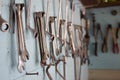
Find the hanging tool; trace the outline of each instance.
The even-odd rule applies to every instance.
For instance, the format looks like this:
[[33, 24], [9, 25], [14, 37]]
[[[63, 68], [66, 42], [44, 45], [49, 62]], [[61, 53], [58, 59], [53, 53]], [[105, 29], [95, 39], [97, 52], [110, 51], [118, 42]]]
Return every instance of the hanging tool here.
[[113, 27], [111, 28], [112, 30], [112, 35], [113, 41], [113, 45], [112, 50], [113, 48], [113, 53], [119, 53], [119, 48], [117, 40], [115, 33], [115, 31]]
[[[2, 8], [2, 0], [0, 0], [0, 30], [3, 32], [7, 31], [9, 28], [10, 27], [7, 21], [5, 21], [2, 17], [2, 12], [1, 14]], [[4, 25], [4, 26], [3, 27], [3, 25]]]
[[46, 14], [47, 12], [46, 17], [46, 21], [45, 30], [46, 34], [48, 34], [52, 40], [54, 37], [54, 35], [50, 33], [49, 33], [48, 29], [49, 23], [49, 18], [50, 8], [51, 0], [48, 0], [47, 3], [47, 10]]
[[104, 40], [104, 41], [102, 45], [102, 52], [108, 52], [108, 40], [109, 34], [111, 27], [110, 23], [107, 28], [106, 34]]
[[11, 28], [11, 32], [14, 33], [15, 31], [15, 12], [14, 8], [15, 4], [15, 0], [10, 0], [10, 14], [9, 21]]
[[18, 71], [21, 72], [22, 72], [22, 68], [24, 71], [25, 67], [25, 63], [23, 62], [27, 62], [25, 61], [29, 60], [29, 54], [26, 48], [25, 40], [23, 27], [22, 14], [23, 9], [24, 5], [25, 4], [20, 3], [22, 4], [16, 4], [14, 9], [16, 10], [16, 17], [17, 21], [16, 19], [17, 23], [17, 33], [18, 47], [18, 52], [19, 58]]
[[118, 40], [120, 33], [120, 24], [119, 22], [118, 27], [116, 32], [116, 36]]
[[[56, 59], [54, 52], [53, 44], [53, 40], [50, 40], [50, 54], [51, 54], [50, 58], [52, 59], [52, 63], [53, 63], [57, 60]], [[56, 17], [54, 16], [50, 16], [49, 19], [49, 33], [53, 34], [52, 23], [54, 23], [56, 19]]]
[[32, 28], [30, 25], [30, 12], [31, 4], [31, 0], [25, 0], [25, 10], [26, 18], [26, 22], [27, 26], [26, 24], [26, 30], [28, 28], [32, 33], [36, 39], [37, 35], [38, 36], [37, 30]]
[[48, 66], [47, 64], [46, 72], [49, 79], [49, 80], [53, 80], [53, 79], [48, 70], [49, 70], [51, 66], [54, 66], [54, 64], [49, 64]]
[[36, 27], [38, 31], [37, 31], [39, 35], [38, 37], [38, 41], [40, 50], [41, 60], [41, 65], [44, 65], [42, 66], [46, 65], [46, 61], [50, 54], [49, 53], [47, 47], [46, 38], [44, 28], [44, 21], [43, 23], [44, 19], [44, 14], [46, 13], [42, 12], [36, 12], [34, 13], [34, 17], [35, 21], [34, 19], [36, 26]]
[[92, 20], [93, 32], [93, 36], [97, 35], [96, 34], [96, 28], [95, 21], [96, 23], [95, 15], [96, 14], [92, 13]]
[[61, 18], [59, 26], [59, 38], [62, 39], [58, 42], [60, 42], [59, 45], [60, 43], [59, 52], [62, 53], [62, 48], [65, 42], [64, 43], [63, 37], [64, 31], [64, 27], [63, 27], [65, 22], [64, 18], [63, 21]]
[[97, 50], [98, 48], [98, 37], [100, 31], [101, 36], [101, 40], [103, 36], [102, 34], [101, 25], [99, 23], [96, 25], [96, 29], [95, 42], [95, 56], [98, 56]]

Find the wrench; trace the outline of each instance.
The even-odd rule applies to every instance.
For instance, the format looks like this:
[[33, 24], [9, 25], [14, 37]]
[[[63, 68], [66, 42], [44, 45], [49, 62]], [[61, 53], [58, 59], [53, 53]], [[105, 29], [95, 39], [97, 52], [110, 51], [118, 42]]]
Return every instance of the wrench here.
[[22, 43], [20, 45], [22, 49], [22, 55], [23, 61], [27, 62], [25, 61], [28, 59], [29, 61], [29, 54], [26, 48], [24, 34], [23, 27], [22, 16], [22, 12], [24, 5], [25, 4], [16, 4], [16, 11], [17, 15], [16, 13], [17, 19], [17, 26], [19, 30], [19, 35], [21, 36], [20, 40], [21, 38], [20, 42]]
[[21, 55], [17, 56], [19, 57], [18, 61], [19, 60], [18, 66], [18, 70], [21, 74], [23, 69], [24, 71], [25, 69], [25, 64], [23, 60]]
[[2, 5], [2, 0], [0, 0], [0, 30], [3, 32], [7, 31], [9, 28], [10, 27], [7, 21], [4, 20], [1, 15]]

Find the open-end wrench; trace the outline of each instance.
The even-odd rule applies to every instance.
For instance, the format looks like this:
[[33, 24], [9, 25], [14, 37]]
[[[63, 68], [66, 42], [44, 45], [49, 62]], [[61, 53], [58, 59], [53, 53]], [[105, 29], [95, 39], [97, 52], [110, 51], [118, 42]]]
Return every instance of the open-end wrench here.
[[19, 53], [18, 59], [19, 57], [18, 61], [19, 59], [18, 66], [18, 70], [21, 74], [23, 69], [24, 71], [25, 69], [25, 62], [23, 60], [21, 55]]
[[10, 27], [7, 21], [4, 20], [1, 15], [2, 5], [2, 0], [0, 0], [0, 30], [3, 32], [7, 31], [9, 28]]
[[29, 54], [26, 48], [25, 41], [24, 33], [23, 28], [22, 16], [22, 12], [24, 5], [25, 4], [16, 4], [16, 12], [17, 22], [17, 26], [19, 30], [19, 34], [21, 38], [21, 42], [20, 40], [21, 44], [22, 45], [20, 45], [22, 49], [22, 57], [25, 62], [28, 58], [29, 60]]

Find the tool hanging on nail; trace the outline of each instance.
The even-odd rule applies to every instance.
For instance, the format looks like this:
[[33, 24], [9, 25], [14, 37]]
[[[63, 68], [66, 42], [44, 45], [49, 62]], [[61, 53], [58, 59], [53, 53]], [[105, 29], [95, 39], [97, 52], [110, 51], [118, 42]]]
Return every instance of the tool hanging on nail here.
[[5, 21], [2, 17], [1, 10], [2, 12], [2, 0], [0, 0], [0, 30], [3, 32], [7, 31], [10, 27], [7, 21]]
[[111, 24], [108, 25], [108, 26], [106, 35], [102, 46], [102, 50], [103, 52], [107, 52], [108, 50], [108, 34], [110, 30], [112, 34], [113, 43], [113, 45], [112, 49], [113, 53], [119, 53], [119, 48], [117, 40], [115, 33], [115, 31]]
[[95, 21], [96, 23], [95, 15], [96, 14], [92, 13], [92, 20], [93, 32], [93, 36], [97, 35], [96, 34], [96, 26]]
[[26, 20], [26, 30], [28, 28], [32, 33], [36, 39], [37, 35], [38, 36], [37, 30], [32, 28], [30, 25], [30, 12], [31, 4], [31, 0], [25, 0], [25, 8]]
[[116, 31], [116, 37], [118, 40], [120, 33], [120, 24], [119, 22], [118, 27]]
[[34, 21], [36, 25], [36, 29], [39, 31], [37, 31], [39, 36], [38, 37], [38, 42], [40, 50], [41, 64], [43, 66], [47, 65], [46, 64], [46, 61], [49, 57], [50, 54], [49, 54], [46, 41], [46, 37], [45, 33], [46, 35], [44, 28], [44, 14], [46, 13], [42, 12], [35, 12], [34, 15]]
[[16, 13], [16, 17], [17, 21], [16, 19], [17, 23], [17, 33], [18, 47], [18, 52], [19, 58], [18, 71], [21, 72], [22, 72], [22, 68], [24, 71], [25, 67], [25, 63], [23, 62], [27, 62], [25, 61], [29, 60], [29, 54], [26, 47], [25, 40], [24, 32], [23, 27], [22, 15], [24, 4], [20, 3], [22, 4], [16, 4], [15, 7]]
[[107, 28], [107, 29], [104, 40], [102, 46], [102, 52], [108, 52], [108, 40], [109, 34], [111, 27], [110, 23]]
[[11, 28], [11, 32], [14, 33], [15, 33], [15, 9], [14, 8], [15, 4], [15, 0], [10, 0], [10, 11], [9, 9], [10, 12], [9, 21]]
[[119, 48], [117, 40], [115, 33], [115, 31], [113, 27], [112, 28], [112, 32], [113, 44], [113, 48], [112, 46], [113, 53], [118, 54], [119, 52]]
[[99, 31], [101, 35], [101, 39], [103, 39], [102, 30], [101, 31], [101, 26], [98, 22], [98, 24], [96, 24], [96, 29], [95, 42], [95, 56], [98, 56], [98, 52], [97, 54], [98, 48], [98, 39]]

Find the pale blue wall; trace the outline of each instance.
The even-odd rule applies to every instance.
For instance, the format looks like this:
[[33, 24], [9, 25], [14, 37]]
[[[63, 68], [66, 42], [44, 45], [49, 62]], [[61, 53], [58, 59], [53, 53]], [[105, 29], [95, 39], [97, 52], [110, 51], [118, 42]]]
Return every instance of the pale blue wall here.
[[[94, 55], [94, 45], [93, 45], [95, 41], [93, 36], [92, 33], [92, 22], [91, 24], [91, 36], [90, 51], [90, 57], [91, 63], [90, 67], [89, 65], [90, 69], [120, 69], [120, 51], [119, 54], [116, 54], [112, 53], [112, 39], [113, 38], [109, 37], [109, 42], [108, 46], [109, 44], [108, 49], [108, 53], [102, 53], [101, 50], [101, 45], [103, 41], [103, 39], [101, 40], [99, 35], [99, 38], [98, 47], [99, 45], [98, 50], [98, 55], [96, 58]], [[103, 32], [103, 36], [105, 36], [106, 28], [108, 24], [112, 24], [112, 26], [116, 28], [118, 27], [118, 23], [120, 22], [120, 7], [118, 7], [120, 6], [116, 7], [100, 8], [87, 10], [90, 18], [91, 18], [90, 13], [95, 13], [96, 21], [96, 23], [100, 23], [101, 24], [101, 28]], [[116, 16], [112, 16], [110, 12], [112, 11], [110, 10], [117, 10], [118, 14]], [[120, 49], [120, 37], [118, 40], [119, 47]]]
[[[0, 80], [43, 80], [44, 72], [43, 73], [43, 69], [40, 65], [39, 51], [38, 45], [37, 47], [36, 42], [38, 40], [34, 39], [34, 38], [30, 31], [26, 32], [25, 31], [26, 46], [30, 56], [30, 61], [29, 59], [26, 63], [26, 71], [29, 72], [39, 72], [39, 75], [37, 76], [26, 76], [24, 70], [23, 73], [19, 73], [17, 69], [18, 61], [17, 45], [16, 40], [16, 33], [13, 34], [9, 32], [11, 31], [4, 32], [4, 33], [0, 31], [0, 49], [0, 55], [1, 53], [0, 60], [0, 66], [1, 64], [0, 71]], [[30, 24], [34, 29], [34, 27], [33, 12], [38, 11], [43, 11], [43, 9], [46, 13], [46, 4], [47, 0], [37, 0], [32, 0], [31, 14], [30, 19]], [[73, 62], [74, 62], [73, 58], [68, 58], [67, 61], [67, 80], [74, 80], [74, 67]], [[9, 6], [10, 0], [2, 0], [3, 4], [2, 5], [2, 16], [5, 20], [9, 22]], [[87, 69], [88, 69], [87, 64], [86, 64], [82, 66], [82, 69], [81, 80], [87, 80], [88, 76]], [[51, 10], [50, 15], [58, 15], [58, 2], [57, 0], [53, 0], [55, 3], [55, 13], [53, 13], [53, 7], [51, 4]], [[74, 19], [75, 24], [80, 24], [79, 12], [79, 8], [77, 6], [75, 14], [75, 21]], [[54, 80], [61, 80], [59, 76], [57, 74], [57, 78], [54, 76], [56, 76], [54, 67], [53, 66], [50, 70], [50, 72], [54, 78]], [[65, 11], [65, 0], [63, 0], [63, 11]], [[16, 3], [21, 3], [25, 0], [16, 0]], [[23, 13], [23, 17], [24, 27], [25, 25], [24, 11]], [[62, 73], [62, 62], [59, 66]], [[45, 80], [48, 80], [47, 76], [45, 74]], [[65, 20], [65, 13], [63, 13], [63, 17]], [[44, 1], [44, 8], [42, 7], [43, 3], [43, 1]]]

